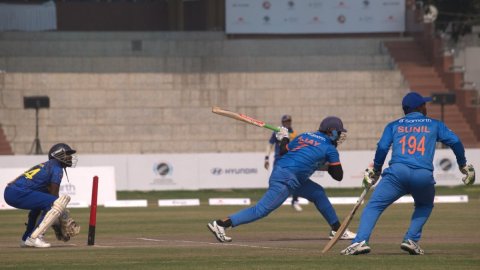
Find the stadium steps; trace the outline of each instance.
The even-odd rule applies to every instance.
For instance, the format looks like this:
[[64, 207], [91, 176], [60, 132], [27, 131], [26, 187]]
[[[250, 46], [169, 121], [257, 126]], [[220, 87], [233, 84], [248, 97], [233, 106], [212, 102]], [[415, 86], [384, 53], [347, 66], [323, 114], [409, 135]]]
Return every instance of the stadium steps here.
[[9, 142], [6, 137], [4, 131], [2, 127], [0, 125], [0, 155], [13, 155], [13, 152]]
[[[394, 60], [398, 69], [401, 71], [411, 90], [418, 92], [425, 96], [429, 96], [435, 93], [445, 93], [449, 92], [445, 84], [442, 79], [436, 71], [432, 63], [429, 62], [421, 47], [412, 39], [407, 41], [391, 41], [384, 43], [387, 49]], [[474, 129], [476, 127], [471, 125], [462, 112], [458, 104], [456, 104], [444, 107], [444, 121], [448, 127], [454, 131], [459, 136], [466, 147], [476, 147], [480, 146], [479, 136], [475, 134]], [[441, 119], [440, 105], [427, 104], [428, 115], [433, 118]]]

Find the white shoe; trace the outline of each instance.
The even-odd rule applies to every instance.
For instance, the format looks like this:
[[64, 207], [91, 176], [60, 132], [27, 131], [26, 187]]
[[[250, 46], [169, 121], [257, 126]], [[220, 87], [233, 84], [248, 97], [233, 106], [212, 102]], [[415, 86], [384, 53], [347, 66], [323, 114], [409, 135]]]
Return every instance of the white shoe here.
[[401, 244], [401, 249], [408, 252], [411, 255], [424, 255], [424, 250], [420, 248], [420, 246], [414, 241], [409, 239], [405, 239]]
[[20, 248], [24, 248], [28, 247], [25, 243], [25, 241], [21, 240], [20, 242], [20, 246], [19, 244]]
[[25, 242], [25, 245], [29, 247], [44, 248], [52, 247], [51, 246], [51, 244], [44, 241], [42, 237], [32, 238], [28, 237]]
[[216, 221], [214, 221], [212, 222], [207, 224], [207, 226], [211, 232], [215, 235], [216, 239], [220, 242], [231, 242], [233, 238], [226, 236], [224, 227], [218, 225]]
[[357, 242], [352, 244], [340, 252], [341, 255], [355, 255], [366, 254], [370, 252], [372, 250], [371, 249], [368, 245], [368, 244], [365, 240], [361, 242]]
[[298, 201], [295, 202], [294, 203], [293, 201], [292, 206], [294, 209], [295, 210], [298, 212], [304, 211], [303, 210]]
[[[352, 240], [356, 237], [356, 233], [354, 233], [350, 231], [347, 229], [340, 238], [340, 240]], [[337, 232], [332, 230], [330, 233], [329, 238], [332, 239], [335, 235], [336, 233]]]

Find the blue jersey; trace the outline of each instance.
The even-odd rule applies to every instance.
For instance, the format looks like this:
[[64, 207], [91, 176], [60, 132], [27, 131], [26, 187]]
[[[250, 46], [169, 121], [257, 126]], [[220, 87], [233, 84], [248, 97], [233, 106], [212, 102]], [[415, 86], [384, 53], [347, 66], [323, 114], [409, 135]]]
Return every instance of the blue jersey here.
[[331, 139], [327, 137], [328, 136], [318, 131], [316, 132], [309, 132], [301, 134], [288, 144], [288, 152], [277, 161], [277, 165], [289, 171], [295, 175], [300, 182], [306, 181], [318, 169], [327, 162], [332, 165], [336, 165], [340, 164], [339, 155], [338, 151], [332, 143]]
[[374, 161], [374, 165], [377, 170], [382, 167], [389, 149], [392, 145], [392, 157], [389, 164], [400, 163], [404, 164], [412, 168], [423, 168], [433, 171], [433, 159], [437, 140], [451, 147], [455, 154], [457, 159], [457, 163], [461, 166], [466, 164], [463, 146], [457, 136], [442, 122], [425, 116], [419, 112], [413, 112], [408, 114], [404, 117], [388, 124], [385, 128], [382, 137], [378, 143]]
[[54, 159], [52, 159], [46, 162], [41, 163], [31, 168], [25, 172], [12, 182], [10, 185], [20, 189], [27, 190], [32, 190], [44, 192], [48, 192], [48, 188], [52, 182], [53, 183], [60, 185], [61, 181], [63, 177], [63, 168], [60, 162]]
[[[277, 159], [280, 158], [280, 141], [277, 140], [276, 136], [276, 132], [273, 132], [269, 140], [270, 145], [271, 144], [274, 144], [274, 155], [275, 163]], [[295, 131], [291, 128], [288, 129], [289, 134], [289, 138], [291, 142], [297, 135], [296, 131]]]

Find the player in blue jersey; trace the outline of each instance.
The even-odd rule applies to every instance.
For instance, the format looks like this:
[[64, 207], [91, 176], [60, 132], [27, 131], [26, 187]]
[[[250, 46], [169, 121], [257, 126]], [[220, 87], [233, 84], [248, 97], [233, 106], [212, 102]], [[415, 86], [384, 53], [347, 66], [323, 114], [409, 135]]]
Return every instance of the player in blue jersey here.
[[[309, 179], [314, 172], [328, 163], [328, 172], [334, 180], [341, 181], [343, 177], [343, 171], [336, 146], [345, 138], [346, 131], [341, 120], [336, 117], [327, 117], [321, 123], [318, 131], [303, 133], [290, 142], [287, 129], [283, 127], [276, 135], [281, 142], [280, 151], [281, 158], [277, 160], [269, 180], [269, 186], [266, 192], [256, 205], [242, 210], [223, 219], [214, 220], [207, 225], [209, 229], [220, 242], [229, 242], [233, 239], [225, 234], [225, 229], [256, 221], [266, 216], [282, 205], [289, 196], [294, 193], [313, 202], [318, 210], [331, 227], [330, 237], [332, 237], [341, 225], [333, 207], [328, 199], [322, 186]], [[347, 230], [341, 239], [353, 239], [355, 234]]]
[[390, 147], [392, 147], [392, 156], [387, 169], [383, 172], [381, 180], [372, 195], [361, 216], [358, 233], [351, 245], [340, 252], [344, 255], [355, 255], [369, 253], [371, 249], [368, 242], [373, 229], [379, 217], [386, 208], [401, 197], [407, 194], [411, 194], [415, 203], [410, 225], [400, 245], [401, 249], [412, 255], [420, 255], [424, 254], [418, 243], [422, 234], [422, 229], [432, 212], [435, 192], [432, 163], [437, 140], [453, 149], [460, 170], [465, 176], [462, 180], [467, 185], [473, 184], [475, 180], [475, 172], [472, 165], [466, 165], [465, 151], [460, 139], [442, 122], [428, 117], [425, 103], [431, 100], [411, 91], [403, 98], [402, 105], [405, 116], [388, 124], [385, 128], [376, 150], [373, 167], [366, 170], [363, 182], [364, 187], [370, 187], [376, 183], [381, 173], [383, 165]]
[[43, 248], [52, 246], [43, 240], [43, 235], [45, 232], [58, 218], [63, 212], [70, 199], [66, 194], [59, 197], [59, 189], [63, 176], [63, 170], [66, 174], [66, 167], [75, 167], [77, 159], [74, 155], [76, 151], [66, 144], [62, 143], [53, 146], [49, 151], [48, 156], [49, 160], [34, 166], [25, 172], [7, 185], [4, 192], [5, 201], [11, 206], [16, 208], [30, 210], [26, 226], [26, 230], [22, 237], [20, 247], [38, 247]]
[[[274, 162], [273, 166], [275, 166], [276, 161], [280, 158], [280, 142], [277, 138], [275, 132], [273, 132], [268, 142], [267, 151], [265, 156], [264, 165], [265, 169], [268, 170], [270, 166], [269, 158], [271, 152], [274, 148]], [[296, 131], [292, 127], [292, 117], [289, 115], [282, 115], [281, 122], [282, 126], [288, 129], [289, 138], [291, 142], [297, 135]], [[297, 195], [293, 194], [292, 196], [291, 205], [295, 210], [299, 212], [303, 210], [299, 204], [299, 200]]]

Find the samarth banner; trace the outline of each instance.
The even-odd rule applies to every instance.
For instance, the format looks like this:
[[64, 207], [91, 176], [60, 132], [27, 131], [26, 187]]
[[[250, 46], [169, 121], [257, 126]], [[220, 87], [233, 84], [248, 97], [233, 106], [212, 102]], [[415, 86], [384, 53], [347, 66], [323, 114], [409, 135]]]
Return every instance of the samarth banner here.
[[339, 1], [327, 0], [226, 0], [226, 34], [285, 34], [334, 33], [364, 33], [387, 32], [405, 32], [405, 0], [343, 0]]
[[[99, 176], [99, 182], [97, 201], [98, 205], [103, 205], [107, 201], [112, 201], [116, 200], [115, 169], [112, 165], [109, 167], [87, 167], [67, 168], [68, 174], [68, 180], [64, 173], [64, 176], [60, 188], [59, 193], [68, 195], [72, 198], [68, 207], [88, 207], [91, 202], [92, 186], [94, 176]], [[0, 197], [0, 209], [7, 209], [12, 208], [4, 202], [3, 192], [7, 184], [27, 170], [30, 167], [19, 167], [17, 168], [0, 168], [0, 189], [2, 193]]]

